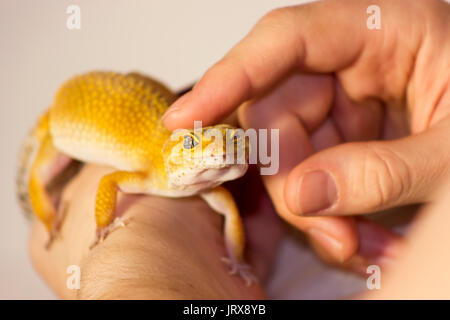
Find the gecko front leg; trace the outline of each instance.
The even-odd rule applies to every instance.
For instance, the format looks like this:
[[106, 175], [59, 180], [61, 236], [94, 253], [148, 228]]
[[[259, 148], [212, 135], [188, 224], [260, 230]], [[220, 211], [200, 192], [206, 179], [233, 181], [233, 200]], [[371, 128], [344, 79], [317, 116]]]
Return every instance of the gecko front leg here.
[[230, 274], [239, 274], [244, 280], [248, 286], [257, 281], [257, 279], [250, 271], [250, 266], [246, 264], [244, 259], [245, 237], [243, 224], [238, 209], [232, 196], [224, 187], [219, 186], [209, 191], [202, 193], [201, 196], [213, 210], [223, 215], [225, 219], [224, 224], [224, 238], [228, 256], [223, 258], [223, 261], [227, 263], [230, 267]]
[[117, 171], [103, 177], [101, 180], [97, 191], [95, 209], [96, 231], [96, 237], [94, 242], [90, 248], [92, 248], [97, 244], [105, 239], [108, 234], [117, 228], [125, 226], [126, 219], [117, 216], [115, 211], [117, 202], [117, 193], [119, 189], [133, 189], [137, 191], [142, 189], [147, 177], [145, 174], [137, 172]]

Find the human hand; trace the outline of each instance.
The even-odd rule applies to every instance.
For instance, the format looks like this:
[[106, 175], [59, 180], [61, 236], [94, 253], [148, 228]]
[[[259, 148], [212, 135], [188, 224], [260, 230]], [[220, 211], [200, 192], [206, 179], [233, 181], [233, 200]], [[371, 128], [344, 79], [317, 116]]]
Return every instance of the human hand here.
[[[49, 250], [44, 249], [48, 234], [44, 226], [36, 219], [33, 223], [29, 244], [33, 263], [37, 271], [58, 296], [64, 298], [101, 299], [256, 299], [265, 297], [259, 284], [247, 287], [242, 279], [228, 274], [228, 267], [219, 259], [226, 254], [222, 235], [222, 217], [210, 209], [205, 202], [197, 198], [173, 199], [140, 195], [119, 195], [117, 212], [119, 216], [125, 214], [129, 222], [126, 227], [118, 229], [111, 233], [106, 240], [89, 250], [95, 234], [94, 208], [96, 189], [101, 178], [109, 169], [88, 164], [72, 181], [63, 192], [62, 201], [67, 210], [60, 232]], [[256, 176], [250, 172], [241, 182], [252, 187], [253, 202], [256, 206], [247, 205], [241, 208], [247, 233], [248, 262], [262, 282], [267, 275], [281, 234], [281, 227], [268, 198], [266, 198]], [[71, 290], [65, 285], [69, 276], [66, 272], [69, 265], [79, 265], [81, 272], [80, 290]], [[231, 188], [239, 190], [239, 183], [235, 180]], [[241, 196], [245, 196], [240, 188]]]
[[279, 214], [289, 222], [307, 233], [323, 256], [337, 262], [361, 265], [389, 260], [398, 250], [398, 236], [365, 219], [341, 216], [369, 213], [396, 206], [433, 200], [435, 190], [449, 177], [450, 167], [450, 44], [447, 37], [450, 26], [450, 6], [442, 1], [376, 1], [381, 10], [381, 30], [370, 30], [366, 27], [367, 9], [374, 1], [347, 0], [321, 2], [275, 10], [266, 15], [243, 40], [239, 43], [221, 60], [206, 72], [193, 90], [175, 102], [165, 116], [164, 122], [168, 128], [192, 127], [194, 120], [202, 120], [204, 125], [215, 123], [241, 105], [239, 116], [243, 128], [279, 128], [280, 144], [280, 169], [277, 175], [263, 177], [266, 187]]

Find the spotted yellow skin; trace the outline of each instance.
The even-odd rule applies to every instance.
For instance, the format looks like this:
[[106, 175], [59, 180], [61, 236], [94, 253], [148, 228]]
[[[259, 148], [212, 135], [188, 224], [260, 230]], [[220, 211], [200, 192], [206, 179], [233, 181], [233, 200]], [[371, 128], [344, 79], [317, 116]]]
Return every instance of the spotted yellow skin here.
[[155, 81], [136, 74], [121, 75], [116, 73], [94, 72], [76, 77], [63, 85], [57, 93], [50, 111], [50, 129], [56, 147], [67, 154], [78, 159], [88, 162], [95, 162], [113, 166], [121, 170], [134, 171], [147, 171], [151, 167], [153, 172], [162, 173], [164, 165], [160, 150], [171, 133], [162, 123], [161, 118], [169, 106], [176, 98], [168, 89]]
[[[59, 89], [49, 110], [43, 116], [29, 136], [37, 146], [33, 160], [28, 150], [19, 171], [18, 188], [23, 203], [29, 200], [34, 214], [47, 226], [52, 240], [58, 224], [57, 213], [45, 188], [45, 178], [63, 155], [83, 162], [108, 165], [118, 170], [101, 178], [96, 197], [95, 214], [97, 229], [97, 242], [103, 240], [116, 226], [115, 212], [118, 189], [130, 193], [142, 193], [175, 197], [199, 194], [215, 210], [225, 216], [225, 235], [230, 264], [249, 284], [253, 279], [244, 263], [244, 248], [245, 240], [241, 218], [232, 197], [227, 190], [218, 186], [224, 181], [234, 179], [245, 173], [248, 164], [225, 165], [220, 162], [227, 155], [224, 146], [230, 126], [220, 125], [213, 127], [223, 133], [224, 140], [204, 139], [202, 131], [199, 138], [206, 141], [197, 147], [182, 153], [183, 137], [172, 139], [172, 133], [162, 124], [162, 116], [177, 96], [159, 82], [136, 73], [124, 74], [109, 72], [90, 72], [70, 79]], [[204, 154], [218, 163], [209, 164], [199, 160], [197, 156]], [[24, 176], [23, 171], [28, 171], [28, 194], [23, 194]], [[185, 158], [186, 154], [195, 156]]]

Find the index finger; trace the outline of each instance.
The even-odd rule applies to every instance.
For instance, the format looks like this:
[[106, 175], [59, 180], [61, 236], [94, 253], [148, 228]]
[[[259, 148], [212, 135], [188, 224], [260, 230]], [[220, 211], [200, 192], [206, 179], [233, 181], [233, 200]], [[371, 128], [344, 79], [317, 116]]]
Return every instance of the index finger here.
[[164, 117], [164, 123], [170, 129], [192, 127], [194, 120], [203, 120], [204, 125], [212, 124], [230, 113], [246, 100], [256, 97], [272, 87], [292, 70], [311, 72], [331, 72], [340, 70], [352, 64], [358, 57], [365, 43], [370, 37], [379, 36], [379, 33], [368, 32], [366, 25], [368, 1], [341, 1], [321, 2], [273, 10], [257, 23], [253, 30], [222, 59], [209, 69], [193, 89], [173, 104]]

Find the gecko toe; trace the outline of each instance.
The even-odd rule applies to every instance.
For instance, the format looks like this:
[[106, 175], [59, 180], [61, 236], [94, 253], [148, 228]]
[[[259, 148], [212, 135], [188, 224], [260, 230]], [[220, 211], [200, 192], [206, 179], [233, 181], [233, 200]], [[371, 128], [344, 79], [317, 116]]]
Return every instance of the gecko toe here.
[[253, 284], [258, 282], [258, 280], [256, 276], [252, 274], [250, 265], [247, 264], [243, 262], [237, 262], [232, 259], [226, 257], [222, 257], [221, 260], [226, 264], [227, 264], [230, 269], [229, 272], [230, 275], [239, 275], [245, 282], [247, 287]]
[[93, 248], [98, 244], [103, 242], [110, 233], [119, 228], [121, 228], [126, 227], [126, 226], [129, 222], [129, 218], [120, 217], [116, 217], [108, 226], [101, 228], [96, 231], [96, 236], [94, 242], [90, 245], [89, 249], [91, 250]]

